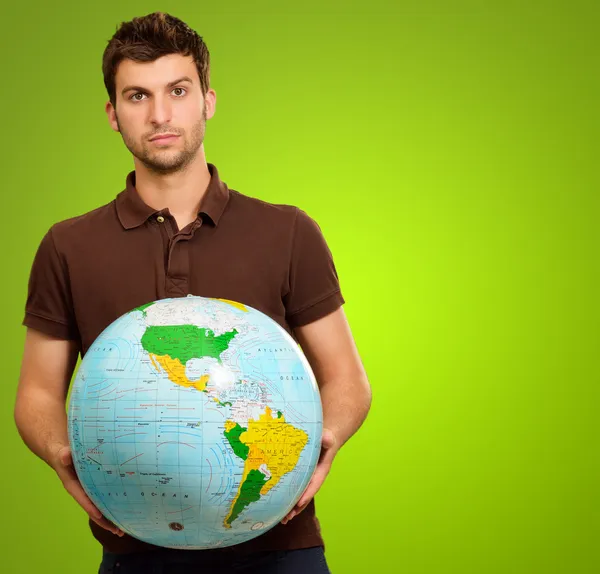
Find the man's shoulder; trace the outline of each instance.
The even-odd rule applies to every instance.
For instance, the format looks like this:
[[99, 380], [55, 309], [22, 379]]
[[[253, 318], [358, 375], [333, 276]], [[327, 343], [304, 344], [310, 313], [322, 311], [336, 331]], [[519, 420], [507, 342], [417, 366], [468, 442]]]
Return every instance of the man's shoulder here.
[[230, 198], [232, 205], [232, 209], [238, 212], [255, 215], [267, 219], [271, 218], [282, 219], [294, 218], [299, 210], [298, 206], [284, 203], [276, 203], [267, 201], [238, 191], [230, 188]]
[[50, 228], [49, 233], [53, 236], [54, 242], [68, 241], [76, 238], [80, 241], [84, 240], [90, 232], [101, 229], [107, 229], [107, 224], [116, 219], [114, 199], [107, 203], [83, 213], [57, 221]]
[[236, 223], [242, 221], [253, 227], [257, 225], [262, 229], [265, 235], [269, 235], [274, 239], [289, 238], [295, 235], [320, 234], [321, 230], [319, 224], [309, 213], [299, 206], [286, 203], [274, 203], [230, 189], [231, 211], [234, 215], [233, 219]]

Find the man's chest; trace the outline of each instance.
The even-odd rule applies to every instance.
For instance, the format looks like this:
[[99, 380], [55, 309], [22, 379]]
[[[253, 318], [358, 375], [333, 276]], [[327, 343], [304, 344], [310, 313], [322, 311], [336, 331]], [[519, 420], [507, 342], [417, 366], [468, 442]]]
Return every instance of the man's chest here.
[[285, 310], [281, 295], [287, 272], [284, 260], [283, 247], [266, 243], [264, 238], [247, 234], [232, 239], [208, 233], [185, 237], [163, 235], [155, 233], [131, 233], [106, 240], [104, 244], [82, 245], [78, 254], [69, 265], [70, 282], [74, 309], [84, 351], [90, 346], [103, 329], [120, 316], [143, 304], [161, 299], [194, 295], [227, 299], [240, 302], [262, 311], [289, 331], [285, 319]]

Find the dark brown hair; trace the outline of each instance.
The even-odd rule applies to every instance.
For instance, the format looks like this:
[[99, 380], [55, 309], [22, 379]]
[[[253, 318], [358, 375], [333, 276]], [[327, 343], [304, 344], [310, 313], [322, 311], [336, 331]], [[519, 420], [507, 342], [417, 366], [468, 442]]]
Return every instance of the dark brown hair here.
[[186, 56], [193, 56], [197, 69], [203, 96], [209, 90], [209, 67], [210, 59], [209, 52], [202, 38], [197, 33], [181, 20], [164, 12], [155, 12], [145, 16], [134, 18], [128, 22], [122, 22], [113, 36], [109, 41], [104, 53], [102, 66], [105, 85], [112, 105], [116, 107], [116, 93], [115, 78], [117, 69], [120, 62], [125, 59], [129, 59], [139, 62], [151, 62], [165, 55], [176, 53]]

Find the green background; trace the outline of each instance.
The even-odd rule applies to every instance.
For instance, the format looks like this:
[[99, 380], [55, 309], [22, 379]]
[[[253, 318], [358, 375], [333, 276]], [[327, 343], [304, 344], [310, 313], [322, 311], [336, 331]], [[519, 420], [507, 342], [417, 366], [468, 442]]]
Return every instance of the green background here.
[[119, 135], [110, 129], [103, 108], [106, 98], [101, 71], [102, 50], [120, 22], [160, 9], [182, 18], [203, 36], [212, 54], [211, 84], [218, 94], [216, 116], [207, 123], [206, 154], [230, 187], [264, 200], [299, 205], [319, 222], [334, 255], [347, 304], [345, 308], [373, 388], [373, 407], [363, 427], [341, 451], [316, 502], [333, 573], [373, 572], [422, 574], [595, 573], [600, 569], [598, 330], [598, 247], [599, 13], [590, 2], [316, 2], [285, 6], [280, 2], [188, 2], [16, 3], [4, 12], [2, 43], [3, 178], [2, 385], [1, 389], [3, 570], [12, 574], [43, 571], [78, 574], [97, 571], [101, 549], [88, 531], [87, 518], [48, 468], [23, 445], [13, 423], [13, 408], [25, 331], [21, 325], [30, 265], [42, 235], [54, 222], [85, 212], [114, 199], [133, 163]]

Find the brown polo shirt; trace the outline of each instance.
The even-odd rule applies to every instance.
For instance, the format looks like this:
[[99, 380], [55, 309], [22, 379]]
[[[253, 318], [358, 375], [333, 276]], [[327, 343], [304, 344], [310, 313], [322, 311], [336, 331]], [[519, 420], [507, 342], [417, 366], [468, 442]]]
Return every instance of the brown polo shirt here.
[[[53, 336], [78, 341], [82, 358], [98, 335], [118, 317], [145, 303], [165, 298], [194, 295], [235, 300], [256, 308], [269, 316], [294, 337], [293, 328], [312, 322], [332, 312], [344, 303], [332, 255], [317, 223], [303, 211], [295, 206], [268, 203], [231, 189], [220, 179], [216, 166], [208, 163], [211, 177], [196, 220], [180, 231], [168, 208], [156, 210], [144, 203], [135, 188], [135, 170], [127, 175], [125, 189], [111, 202], [87, 213], [54, 224], [42, 239], [32, 264], [23, 324]], [[313, 501], [302, 513], [285, 525], [280, 524], [253, 540], [229, 548], [196, 551], [206, 553], [234, 552], [241, 553], [258, 550], [280, 550], [324, 545]], [[107, 551], [128, 552], [155, 550], [159, 548], [126, 535], [122, 539], [90, 522], [91, 531]]]

